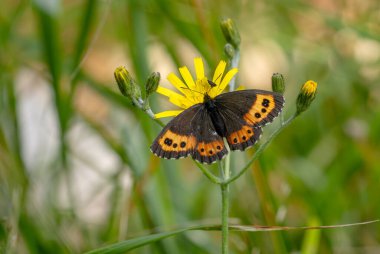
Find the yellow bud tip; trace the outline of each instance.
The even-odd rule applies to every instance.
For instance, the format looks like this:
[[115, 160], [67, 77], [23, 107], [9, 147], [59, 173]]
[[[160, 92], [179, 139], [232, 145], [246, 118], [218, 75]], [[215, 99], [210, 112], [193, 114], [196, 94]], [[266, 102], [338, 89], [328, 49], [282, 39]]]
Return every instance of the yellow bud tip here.
[[315, 81], [309, 80], [302, 85], [300, 92], [297, 98], [296, 104], [297, 108], [297, 114], [299, 114], [306, 110], [310, 105], [315, 98], [317, 89], [317, 84]]
[[317, 83], [314, 81], [310, 80], [306, 82], [305, 83], [302, 87], [301, 92], [308, 95], [312, 95], [315, 94], [315, 93], [317, 89]]
[[136, 99], [140, 97], [140, 90], [139, 88], [130, 74], [125, 67], [121, 66], [116, 68], [114, 72], [114, 76], [120, 91], [124, 96], [134, 99]]
[[121, 78], [119, 79], [126, 78], [129, 74], [129, 73], [124, 66], [120, 66], [116, 68], [114, 72], [115, 78]]

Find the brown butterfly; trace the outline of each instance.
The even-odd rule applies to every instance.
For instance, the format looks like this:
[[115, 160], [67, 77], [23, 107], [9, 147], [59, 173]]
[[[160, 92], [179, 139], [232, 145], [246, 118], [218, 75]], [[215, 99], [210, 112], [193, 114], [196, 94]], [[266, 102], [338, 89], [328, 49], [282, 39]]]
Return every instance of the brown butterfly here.
[[[189, 156], [202, 163], [209, 164], [221, 159], [228, 153], [223, 138], [226, 138], [228, 144], [231, 150], [244, 150], [254, 145], [258, 140], [262, 132], [261, 128], [266, 124], [273, 121], [274, 118], [280, 114], [284, 104], [284, 99], [282, 95], [278, 93], [268, 91], [251, 89], [224, 93], [212, 98], [206, 93], [204, 95], [204, 102], [196, 104], [185, 110], [169, 122], [160, 133], [151, 146], [151, 151], [159, 157], [169, 159], [177, 159]], [[212, 88], [215, 85], [212, 81], [208, 81]]]

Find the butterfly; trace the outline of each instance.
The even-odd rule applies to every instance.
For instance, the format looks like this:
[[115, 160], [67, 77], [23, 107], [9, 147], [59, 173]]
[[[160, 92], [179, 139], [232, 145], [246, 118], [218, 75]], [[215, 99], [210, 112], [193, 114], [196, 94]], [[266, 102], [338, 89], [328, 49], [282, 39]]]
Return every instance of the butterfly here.
[[[254, 89], [249, 89], [224, 93], [220, 94], [213, 99], [205, 92], [203, 102], [196, 104], [185, 110], [170, 121], [163, 129], [151, 145], [150, 149], [158, 157], [169, 159], [177, 159], [190, 156], [197, 161], [206, 164], [210, 164], [218, 160], [222, 160], [228, 151], [225, 146], [224, 137], [230, 149], [243, 151], [252, 146], [259, 140], [262, 132], [262, 127], [268, 123], [272, 122], [275, 117], [279, 115], [284, 105], [284, 97], [279, 93]], [[208, 81], [211, 87], [215, 85], [212, 81]]]

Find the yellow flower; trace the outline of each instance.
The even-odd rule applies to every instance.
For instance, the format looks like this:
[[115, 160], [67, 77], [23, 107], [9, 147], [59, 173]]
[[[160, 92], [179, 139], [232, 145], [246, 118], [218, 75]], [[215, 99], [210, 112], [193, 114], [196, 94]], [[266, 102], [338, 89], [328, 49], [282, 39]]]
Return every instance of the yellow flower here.
[[226, 61], [220, 61], [215, 71], [211, 81], [215, 84], [215, 86], [211, 86], [204, 73], [204, 65], [201, 58], [195, 58], [194, 62], [196, 77], [195, 81], [186, 66], [179, 68], [179, 71], [183, 79], [183, 81], [173, 73], [170, 73], [167, 78], [174, 87], [182, 93], [182, 94], [177, 93], [169, 89], [159, 86], [157, 92], [168, 97], [171, 103], [183, 109], [180, 110], [172, 110], [161, 112], [155, 115], [156, 118], [175, 116], [179, 114], [186, 109], [198, 103], [203, 103], [205, 94], [208, 94], [209, 97], [213, 98], [222, 93], [225, 89], [233, 77], [238, 72], [238, 68], [234, 68], [230, 70], [224, 75], [226, 67]]

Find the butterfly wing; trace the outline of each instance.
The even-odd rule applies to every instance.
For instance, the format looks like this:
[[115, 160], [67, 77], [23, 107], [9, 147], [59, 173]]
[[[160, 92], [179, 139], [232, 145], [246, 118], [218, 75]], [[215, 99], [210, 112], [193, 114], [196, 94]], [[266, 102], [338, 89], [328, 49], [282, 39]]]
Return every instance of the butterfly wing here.
[[268, 123], [272, 122], [275, 117], [278, 116], [282, 109], [284, 104], [284, 97], [279, 93], [261, 90], [252, 89], [250, 90], [245, 90], [237, 91], [226, 93], [220, 95], [215, 98], [215, 103], [219, 109], [222, 106], [237, 115], [239, 119], [243, 119], [247, 124], [258, 127], [264, 126]]
[[262, 132], [260, 127], [253, 126], [244, 121], [244, 119], [240, 117], [236, 112], [232, 111], [227, 107], [222, 104], [218, 105], [218, 112], [220, 117], [222, 118], [225, 125], [225, 136], [231, 150], [239, 150], [243, 151], [248, 148], [254, 145], [258, 141], [260, 137]]
[[214, 162], [218, 159], [222, 159], [228, 152], [224, 145], [223, 138], [217, 134], [213, 125], [210, 117], [205, 109], [203, 104], [197, 104], [187, 109], [170, 121], [157, 137], [151, 146], [151, 151], [159, 157], [169, 159], [177, 159], [185, 157], [191, 154], [192, 158], [202, 163], [210, 164]]
[[270, 122], [281, 112], [285, 100], [281, 94], [268, 91], [258, 90], [242, 90], [221, 94], [215, 98], [215, 104], [218, 109], [219, 114], [222, 118], [226, 127], [226, 131], [225, 135], [229, 145], [232, 150], [243, 150], [254, 145], [259, 139], [262, 132], [261, 127]]
[[177, 159], [185, 157], [192, 153], [197, 143], [190, 121], [196, 117], [201, 109], [201, 104], [196, 104], [183, 112], [174, 118], [167, 124], [154, 141], [150, 148], [153, 153], [157, 156], [162, 158], [171, 159]]

